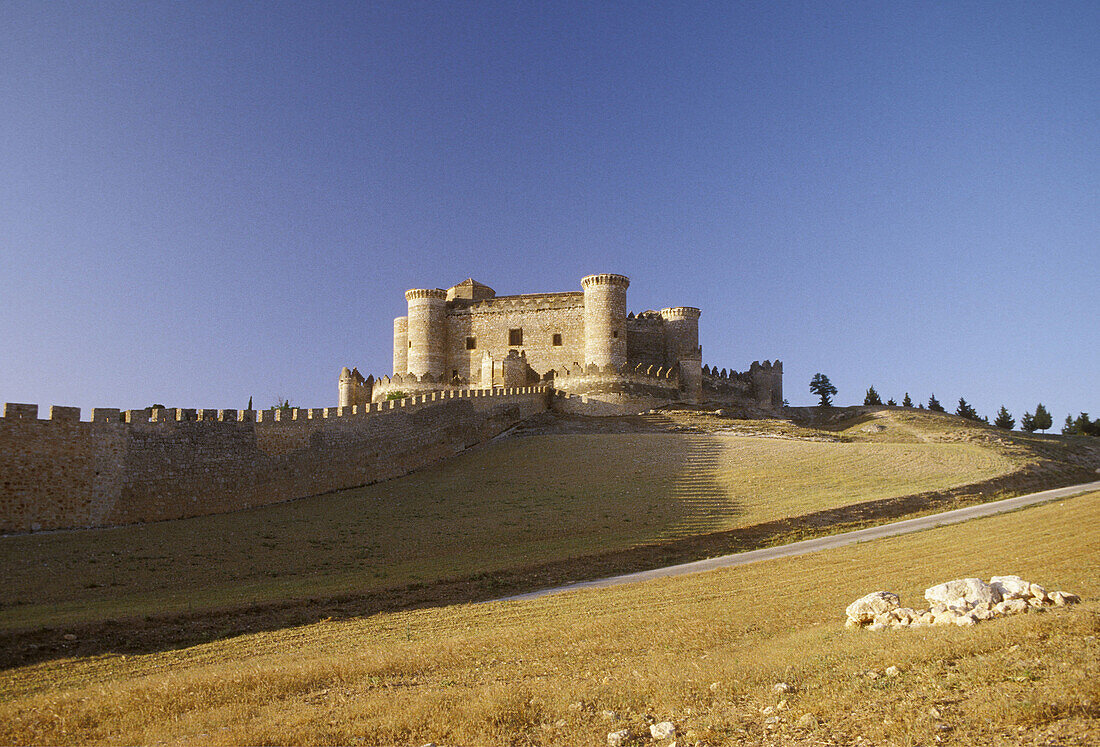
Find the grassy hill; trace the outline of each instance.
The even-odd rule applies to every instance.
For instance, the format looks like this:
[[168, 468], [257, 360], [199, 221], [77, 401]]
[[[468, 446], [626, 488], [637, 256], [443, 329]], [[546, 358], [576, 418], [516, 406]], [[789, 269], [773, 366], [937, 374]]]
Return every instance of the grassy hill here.
[[560, 573], [585, 575], [666, 559], [655, 554], [633, 560], [621, 554], [637, 548], [667, 548], [670, 560], [737, 549], [744, 544], [701, 544], [690, 540], [754, 528], [745, 542], [774, 543], [795, 529], [786, 517], [808, 517], [803, 532], [829, 532], [839, 507], [860, 506], [848, 520], [876, 520], [868, 505], [915, 494], [927, 494], [1015, 474], [1035, 459], [1028, 450], [997, 439], [948, 439], [930, 416], [878, 418], [888, 426], [866, 432], [859, 417], [822, 430], [779, 421], [736, 421], [688, 412], [645, 419], [557, 420], [527, 426], [526, 434], [499, 440], [406, 477], [366, 487], [237, 513], [109, 529], [48, 533], [0, 538], [0, 567], [5, 568], [5, 594], [0, 607], [0, 630], [150, 615], [187, 614], [431, 584], [444, 579], [488, 577], [510, 570], [620, 553], [589, 570], [574, 563]]
[[[1100, 526], [1100, 492], [1016, 512], [916, 534], [708, 573], [526, 601], [413, 610], [253, 634], [183, 649], [133, 656], [100, 656], [46, 663], [0, 672], [0, 743], [147, 743], [534, 744], [603, 744], [607, 733], [624, 727], [642, 735], [650, 721], [672, 720], [686, 743], [727, 744], [791, 743], [852, 744], [858, 736], [879, 744], [1096, 744], [1100, 737]], [[1016, 573], [1054, 589], [1074, 590], [1086, 600], [1077, 607], [990, 621], [973, 628], [931, 628], [877, 634], [843, 629], [844, 606], [867, 591], [889, 588], [916, 605], [925, 587], [951, 578]], [[780, 680], [795, 685], [795, 692], [778, 697], [771, 686]], [[780, 706], [778, 723], [768, 726], [763, 708]]]

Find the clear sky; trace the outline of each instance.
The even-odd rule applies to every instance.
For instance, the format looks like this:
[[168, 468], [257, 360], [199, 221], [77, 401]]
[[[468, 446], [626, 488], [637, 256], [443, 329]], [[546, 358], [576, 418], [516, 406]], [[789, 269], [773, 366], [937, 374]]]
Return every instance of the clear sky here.
[[1069, 411], [1100, 415], [1100, 3], [627, 2], [79, 3], [0, 1], [0, 401], [129, 408], [161, 403], [174, 407], [267, 407], [280, 397], [310, 408], [334, 405], [342, 365], [381, 375], [391, 371], [392, 318], [404, 314], [407, 287], [447, 287], [471, 275], [503, 294], [577, 290], [582, 275], [610, 271], [630, 275], [629, 308], [698, 305], [705, 363], [742, 371], [755, 359], [783, 359], [790, 403], [810, 404], [809, 379], [821, 370], [839, 387], [839, 404], [859, 403], [871, 383], [885, 397], [938, 398], [952, 410], [961, 395], [989, 416], [1003, 403], [1017, 416], [1042, 400], [1059, 424]]

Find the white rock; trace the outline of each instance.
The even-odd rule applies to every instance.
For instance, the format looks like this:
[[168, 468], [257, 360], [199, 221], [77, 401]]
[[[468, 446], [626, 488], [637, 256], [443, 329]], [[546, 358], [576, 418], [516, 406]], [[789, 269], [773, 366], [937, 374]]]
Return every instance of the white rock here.
[[627, 743], [630, 739], [631, 735], [630, 730], [624, 729], [608, 733], [607, 738], [607, 743], [609, 747], [621, 747]]
[[1048, 601], [1047, 593], [1044, 588], [1037, 584], [1032, 583], [1030, 586], [1031, 597], [1038, 600], [1043, 603]]
[[994, 590], [991, 585], [978, 578], [955, 579], [929, 588], [925, 592], [925, 598], [932, 604], [940, 603], [948, 606], [964, 604], [971, 605], [978, 603], [1001, 601], [1000, 592]]
[[1049, 595], [1056, 606], [1064, 606], [1079, 603], [1081, 598], [1078, 595], [1062, 591], [1056, 591], [1049, 594]]
[[790, 684], [786, 682], [778, 682], [773, 687], [773, 692], [776, 694], [785, 694], [794, 692], [795, 688]]
[[876, 591], [861, 597], [846, 608], [847, 617], [861, 623], [870, 622], [878, 615], [900, 607], [900, 602], [897, 595], [886, 591]]
[[886, 627], [885, 625], [880, 623], [874, 622], [867, 626], [867, 631], [880, 631], [885, 629]]
[[897, 666], [891, 665], [885, 669], [885, 676], [892, 678], [897, 676], [901, 673]]
[[653, 739], [660, 740], [671, 738], [676, 735], [676, 727], [674, 723], [667, 721], [650, 725], [650, 732]]
[[1028, 601], [1021, 598], [1014, 598], [1005, 601], [1004, 606], [1005, 610], [1005, 614], [1016, 614], [1028, 611], [1029, 607]]
[[1007, 576], [993, 576], [990, 580], [990, 585], [999, 591], [1004, 599], [1025, 598], [1030, 595], [1030, 584], [1018, 576], [1011, 575]]
[[796, 725], [800, 728], [805, 729], [813, 729], [818, 726], [818, 722], [814, 714], [806, 713], [799, 718]]
[[959, 616], [952, 610], [947, 609], [935, 614], [933, 622], [934, 625], [948, 625], [955, 624], [956, 620]]
[[781, 717], [775, 716], [771, 716], [765, 719], [765, 725], [774, 725], [779, 723]]
[[1026, 600], [1029, 605], [1034, 608], [1042, 608], [1044, 604], [1043, 600], [1038, 597], [1031, 597]]
[[966, 627], [975, 625], [977, 621], [971, 612], [957, 617], [955, 618], [954, 625], [962, 627]]
[[763, 716], [770, 716], [774, 714], [776, 710], [773, 706], [768, 706], [760, 710]]

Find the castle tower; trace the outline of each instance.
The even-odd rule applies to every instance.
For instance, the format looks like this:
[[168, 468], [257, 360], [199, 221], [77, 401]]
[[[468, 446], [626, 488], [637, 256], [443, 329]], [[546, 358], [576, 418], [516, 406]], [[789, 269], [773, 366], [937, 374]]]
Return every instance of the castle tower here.
[[698, 342], [698, 320], [701, 314], [700, 309], [693, 307], [673, 307], [662, 309], [661, 316], [665, 320], [667, 355], [669, 360], [674, 361], [679, 365], [682, 384], [685, 390], [686, 400], [693, 402], [700, 401], [702, 394], [702, 361], [701, 348]]
[[354, 405], [355, 391], [355, 382], [353, 377], [349, 368], [343, 367], [339, 376], [338, 395], [338, 406], [342, 407]]
[[406, 292], [405, 296], [408, 303], [407, 330], [407, 354], [406, 363], [407, 373], [422, 377], [427, 374], [437, 377], [443, 375], [445, 364], [445, 348], [446, 338], [445, 317], [447, 292], [440, 289], [411, 289]]
[[407, 374], [408, 356], [408, 317], [398, 317], [394, 319], [393, 340], [393, 374]]
[[584, 319], [585, 365], [595, 364], [602, 367], [609, 365], [618, 366], [626, 365], [627, 357], [626, 332], [626, 291], [629, 285], [629, 277], [615, 274], [598, 274], [585, 277], [581, 282], [584, 295]]

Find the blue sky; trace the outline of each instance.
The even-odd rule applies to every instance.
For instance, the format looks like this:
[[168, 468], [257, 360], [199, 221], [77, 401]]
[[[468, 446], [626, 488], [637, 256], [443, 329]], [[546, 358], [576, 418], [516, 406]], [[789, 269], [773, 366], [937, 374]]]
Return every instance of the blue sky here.
[[791, 404], [810, 404], [808, 381], [821, 370], [839, 387], [838, 403], [858, 403], [872, 383], [884, 397], [935, 395], [952, 409], [961, 395], [987, 415], [1003, 403], [1018, 416], [1041, 400], [1059, 422], [1072, 410], [1100, 414], [1100, 329], [1096, 308], [1100, 250], [1100, 3], [1032, 3], [46, 3], [0, 2], [0, 401], [131, 408], [156, 403], [185, 407], [267, 406], [283, 396], [302, 406], [333, 406], [340, 366], [378, 374], [391, 370], [392, 317], [403, 314], [406, 287], [446, 287], [471, 275], [503, 294], [578, 289], [583, 274], [613, 271], [631, 276], [630, 309], [698, 305], [705, 363], [742, 370], [755, 359], [783, 359]]

